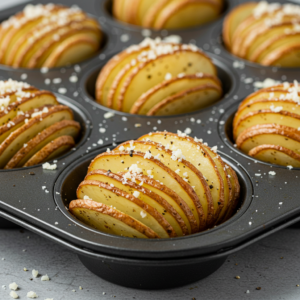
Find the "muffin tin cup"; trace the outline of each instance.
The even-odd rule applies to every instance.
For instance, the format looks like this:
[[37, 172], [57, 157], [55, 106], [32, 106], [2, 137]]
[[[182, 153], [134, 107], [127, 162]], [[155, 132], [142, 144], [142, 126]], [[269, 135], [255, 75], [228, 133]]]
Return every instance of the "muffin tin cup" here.
[[[278, 80], [291, 81], [297, 78], [298, 69], [262, 67], [246, 63], [243, 69], [233, 67], [234, 62], [242, 60], [229, 54], [223, 46], [220, 37], [224, 16], [214, 22], [201, 27], [183, 30], [161, 31], [150, 30], [151, 37], [173, 34], [180, 35], [184, 43], [194, 43], [205, 51], [212, 58], [218, 69], [225, 93], [223, 99], [203, 110], [184, 115], [165, 117], [140, 116], [119, 112], [103, 107], [94, 100], [94, 85], [99, 71], [112, 55], [119, 52], [130, 45], [141, 42], [146, 34], [142, 28], [123, 24], [113, 20], [101, 6], [106, 4], [95, 0], [85, 3], [83, 9], [99, 20], [107, 38], [106, 45], [100, 53], [89, 60], [76, 65], [58, 69], [40, 70], [15, 69], [0, 65], [0, 79], [23, 80], [40, 89], [49, 90], [56, 93], [59, 101], [70, 106], [84, 129], [82, 137], [74, 149], [57, 160], [57, 169], [52, 171], [43, 169], [41, 165], [15, 170], [0, 171], [0, 228], [9, 228], [12, 222], [33, 231], [62, 245], [75, 252], [86, 267], [100, 277], [121, 285], [137, 288], [161, 288], [176, 287], [204, 278], [218, 269], [229, 255], [259, 240], [268, 235], [299, 221], [300, 209], [298, 198], [300, 188], [298, 183], [300, 174], [298, 169], [289, 169], [256, 161], [237, 150], [231, 140], [230, 123], [239, 103], [254, 90], [253, 81], [262, 81], [268, 77]], [[187, 129], [194, 136], [201, 138], [211, 146], [218, 146], [218, 152], [224, 161], [236, 171], [241, 185], [240, 207], [234, 216], [223, 224], [204, 232], [179, 238], [155, 240], [133, 239], [110, 235], [97, 231], [74, 218], [67, 209], [68, 203], [76, 197], [76, 188], [86, 175], [87, 167], [92, 158], [123, 141], [137, 138], [151, 131], [183, 131]], [[21, 10], [25, 5], [19, 6], [0, 12], [0, 19], [3, 20]], [[73, 4], [81, 5], [81, 1], [62, 0], [61, 3], [69, 6]], [[244, 1], [228, 1], [229, 9]], [[109, 119], [105, 117], [107, 110], [114, 113]], [[43, 0], [31, 2], [35, 4], [49, 2]], [[276, 175], [271, 175], [269, 171], [275, 171]]]

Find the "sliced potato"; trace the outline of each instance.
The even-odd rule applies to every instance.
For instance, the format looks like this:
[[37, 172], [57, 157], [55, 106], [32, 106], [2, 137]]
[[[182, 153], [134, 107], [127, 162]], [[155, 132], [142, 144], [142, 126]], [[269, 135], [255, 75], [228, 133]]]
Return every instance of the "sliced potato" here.
[[47, 106], [45, 106], [38, 108], [33, 109], [22, 114], [18, 115], [10, 121], [1, 126], [0, 127], [0, 144], [13, 132], [23, 125], [26, 122], [31, 118], [31, 115], [37, 112], [42, 112], [45, 107], [49, 108], [53, 106], [49, 105]]
[[233, 136], [235, 140], [237, 139], [242, 132], [246, 129], [259, 124], [270, 124], [283, 125], [294, 128], [300, 128], [300, 116], [286, 111], [275, 112], [271, 110], [262, 110], [260, 111], [253, 111], [247, 114], [240, 118], [235, 127], [233, 131]]
[[143, 23], [151, 9], [151, 6], [157, 5], [155, 4], [162, 1], [163, 0], [141, 0], [138, 2], [140, 2], [137, 8], [138, 9], [137, 12], [136, 24], [141, 26], [146, 27]]
[[209, 84], [214, 85], [220, 87], [221, 84], [217, 77], [201, 73], [190, 75], [180, 75], [179, 77], [175, 77], [169, 80], [166, 80], [160, 83], [142, 95], [134, 104], [131, 109], [130, 113], [135, 114], [139, 114], [146, 115], [149, 111], [152, 108], [161, 101], [179, 92], [205, 84]]
[[75, 144], [74, 139], [70, 136], [61, 136], [50, 142], [40, 150], [33, 155], [33, 156], [22, 166], [27, 167], [43, 163], [51, 160], [57, 158], [65, 153], [75, 146]]
[[124, 21], [124, 17], [123, 10], [124, 12], [125, 1], [123, 0], [115, 0], [113, 1], [112, 12], [114, 17], [121, 21]]
[[297, 42], [289, 43], [285, 44], [275, 51], [274, 51], [266, 56], [261, 63], [263, 65], [270, 66], [270, 65], [274, 66], [285, 67], [300, 67], [300, 41], [295, 41]]
[[264, 161], [273, 164], [281, 165], [286, 166], [290, 166], [299, 168], [300, 166], [300, 155], [295, 153], [291, 150], [281, 146], [275, 145], [261, 145], [252, 149], [249, 153], [249, 155], [256, 159]]
[[223, 39], [226, 46], [230, 51], [232, 44], [232, 39], [234, 35], [235, 31], [240, 23], [245, 19], [246, 19], [252, 14], [253, 10], [257, 5], [257, 2], [248, 2], [240, 5], [236, 7], [229, 13], [225, 19], [223, 26]]
[[17, 116], [19, 112], [24, 112], [24, 113], [33, 109], [41, 107], [48, 105], [57, 105], [59, 104], [55, 96], [55, 95], [50, 92], [46, 91], [34, 91], [36, 92], [32, 93], [26, 97], [24, 97], [17, 101], [16, 100], [8, 106], [6, 110], [0, 112], [0, 125], [3, 125]]
[[127, 237], [136, 238], [159, 238], [159, 236], [151, 229], [135, 219], [113, 208], [102, 203], [98, 203], [94, 201], [88, 200], [72, 200], [69, 206], [69, 210], [76, 218], [80, 220], [84, 223], [94, 228], [106, 233], [111, 234]]
[[148, 28], [154, 27], [154, 24], [160, 12], [167, 4], [171, 2], [171, 0], [161, 0], [156, 2], [151, 4], [153, 5], [150, 7], [149, 8], [145, 15], [143, 20], [141, 20], [142, 23], [140, 24], [144, 27], [150, 27]]
[[289, 100], [284, 100], [260, 99], [256, 99], [258, 100], [253, 100], [244, 105], [242, 102], [242, 104], [238, 110], [235, 116], [233, 123], [233, 127], [235, 127], [240, 118], [252, 111], [258, 111], [268, 109], [275, 110], [278, 108], [285, 111], [300, 115], [300, 106], [295, 103], [295, 101]]
[[134, 195], [134, 192], [136, 192], [136, 197], [142, 201], [148, 204], [157, 210], [169, 223], [173, 228], [178, 236], [181, 236], [189, 234], [188, 228], [183, 220], [174, 208], [163, 198], [154, 192], [153, 189], [150, 190], [143, 185], [142, 186], [132, 181], [124, 181], [124, 176], [110, 172], [106, 170], [94, 170], [85, 177], [85, 180], [94, 180], [101, 181], [112, 186], [114, 186], [130, 194]]
[[88, 197], [94, 201], [110, 206], [128, 215], [142, 223], [150, 228], [161, 238], [166, 238], [173, 237], [177, 236], [174, 230], [161, 214], [159, 214], [157, 210], [152, 207], [134, 196], [123, 191], [117, 188], [104, 183], [105, 182], [88, 180], [82, 182], [79, 186], [77, 190], [77, 197], [80, 198]]
[[88, 59], [92, 57], [96, 53], [99, 48], [100, 43], [95, 42], [92, 38], [86, 37], [84, 33], [82, 36], [75, 36], [66, 40], [53, 52], [51, 54], [43, 64], [44, 67], [52, 68], [55, 67], [60, 67], [77, 63]]
[[[254, 102], [257, 100], [265, 99], [269, 99], [276, 100], [276, 99], [280, 100], [284, 100], [284, 99], [288, 100], [292, 100], [294, 96], [287, 90], [289, 89], [285, 89], [281, 86], [277, 86], [273, 88], [270, 88], [262, 89], [249, 95], [240, 105], [239, 110], [245, 107], [245, 106]], [[300, 92], [298, 92], [298, 96], [300, 96]]]
[[229, 178], [230, 176], [228, 173], [226, 165], [218, 154], [210, 149], [209, 147], [202, 144], [202, 146], [214, 161], [218, 170], [223, 181], [224, 187], [224, 205], [219, 215], [217, 223], [222, 223], [223, 220], [226, 214], [230, 208], [233, 204], [234, 198], [231, 182]]
[[[165, 184], [159, 183], [156, 180], [152, 179], [148, 176], [140, 174], [135, 174], [135, 180], [137, 184], [142, 184], [143, 187], [147, 188], [152, 191], [159, 195], [169, 203], [178, 213], [185, 222], [188, 228], [189, 233], [198, 232], [198, 228], [196, 220], [192, 212], [184, 200], [176, 193], [172, 189], [168, 188]], [[119, 174], [123, 176], [126, 172], [119, 172]], [[130, 180], [132, 179], [127, 179]]]
[[289, 48], [293, 48], [295, 46], [299, 46], [300, 32], [295, 32], [297, 33], [286, 34], [282, 34], [284, 35], [274, 37], [274, 39], [269, 40], [269, 44], [264, 46], [266, 47], [259, 53], [255, 59], [255, 62], [260, 63], [265, 65], [271, 61], [273, 56], [277, 58], [278, 53], [284, 51]]
[[163, 81], [165, 77], [166, 73], [170, 73], [173, 77], [183, 72], [187, 74], [194, 74], [200, 72], [206, 73], [210, 75], [216, 75], [216, 69], [211, 60], [200, 51], [194, 51], [190, 49], [183, 50], [181, 49], [168, 54], [161, 55], [154, 60], [150, 60], [133, 69], [127, 77], [126, 81], [122, 87], [122, 90], [119, 97], [119, 106], [122, 111], [129, 112], [134, 103], [140, 96], [151, 88]]
[[211, 222], [208, 219], [208, 207], [212, 208], [212, 201], [210, 196], [209, 198], [210, 193], [209, 188], [205, 181], [202, 174], [187, 160], [183, 159], [179, 161], [174, 158], [171, 150], [167, 150], [165, 147], [160, 144], [154, 142], [140, 141], [127, 141], [127, 142], [120, 144], [115, 150], [121, 151], [121, 149], [129, 149], [133, 146], [135, 151], [141, 152], [148, 155], [148, 156], [158, 158], [160, 162], [175, 172], [186, 182], [194, 189], [199, 199], [194, 199], [194, 205], [190, 208], [192, 211], [196, 209], [198, 213], [200, 222], [203, 224], [200, 224], [200, 228], [204, 228], [207, 222]]
[[71, 136], [75, 141], [79, 134], [80, 130], [80, 124], [72, 120], [64, 120], [54, 124], [47, 128], [31, 140], [16, 153], [8, 163], [5, 167], [5, 169], [9, 169], [21, 167], [36, 153], [49, 143], [57, 138], [61, 136]]
[[58, 106], [51, 107], [45, 112], [40, 112], [40, 114], [33, 117], [26, 123], [20, 127], [11, 134], [4, 140], [0, 146], [0, 168], [3, 168], [9, 161], [23, 146], [40, 132], [46, 128], [57, 122], [64, 120], [69, 120], [73, 119], [73, 115], [72, 110], [65, 106], [57, 105]]
[[163, 100], [154, 106], [146, 115], [164, 116], [180, 114], [187, 113], [199, 110], [204, 108], [212, 104], [221, 98], [222, 93], [222, 89], [214, 85], [207, 84], [198, 86], [178, 93]]
[[[56, 14], [52, 14], [51, 13], [52, 17], [44, 19], [44, 21], [39, 23], [24, 34], [18, 38], [7, 57], [6, 64], [11, 65], [15, 65], [17, 61], [19, 61], [30, 53], [37, 49], [42, 45], [41, 40], [45, 42], [47, 38], [50, 39], [56, 38], [55, 34], [57, 33], [59, 28], [63, 28], [66, 27], [73, 22], [80, 22], [83, 24], [87, 22], [87, 17], [84, 13], [80, 12], [76, 12], [71, 14], [68, 14], [66, 9], [61, 10]], [[58, 22], [59, 19], [64, 21]]]
[[116, 55], [111, 59], [105, 65], [99, 74], [97, 79], [96, 86], [96, 101], [105, 106], [108, 106], [107, 101], [108, 93], [111, 86], [115, 78], [124, 67], [134, 59], [143, 51], [149, 48], [146, 47], [132, 46], [127, 49]]
[[[59, 40], [54, 40], [50, 41], [41, 47], [30, 59], [25, 67], [30, 68], [38, 68], [49, 65], [52, 60], [56, 58], [57, 54], [60, 59], [62, 55], [62, 57], [67, 59], [66, 56], [68, 52], [73, 53], [69, 60], [70, 60], [72, 64], [77, 55], [72, 52], [73, 47], [84, 50], [83, 54], [86, 55], [91, 53], [92, 48], [95, 52], [99, 49], [101, 37], [101, 33], [99, 29], [92, 28], [80, 28], [81, 26], [76, 30], [75, 28], [71, 31], [66, 31], [66, 33], [61, 35]], [[85, 55], [82, 59], [86, 59]], [[80, 47], [82, 43], [82, 48]], [[68, 64], [70, 62], [67, 60]]]
[[223, 220], [224, 221], [225, 221], [232, 217], [236, 210], [239, 203], [240, 191], [240, 186], [237, 174], [236, 173], [229, 165], [225, 164], [225, 167], [230, 177], [229, 176], [231, 183], [233, 196], [233, 200], [232, 204], [228, 210]]
[[163, 8], [158, 14], [153, 24], [153, 28], [158, 29], [172, 29], [185, 28], [197, 26], [210, 22], [214, 20], [218, 17], [219, 13], [219, 9], [214, 1], [206, 0], [173, 0], [163, 7]]
[[240, 54], [242, 58], [243, 57], [247, 59], [252, 60], [256, 60], [252, 57], [256, 55], [255, 52], [259, 53], [260, 52], [259, 48], [264, 49], [265, 45], [268, 44], [268, 40], [269, 40], [276, 36], [281, 35], [287, 31], [288, 30], [293, 30], [294, 26], [293, 21], [288, 21], [290, 22], [286, 22], [270, 26], [263, 27], [263, 28], [259, 30], [259, 33], [252, 31], [246, 39], [244, 43], [243, 48]]
[[154, 180], [158, 180], [172, 189], [184, 200], [191, 209], [195, 218], [197, 222], [198, 230], [200, 222], [198, 213], [194, 203], [197, 203], [199, 200], [196, 193], [191, 186], [187, 183], [177, 174], [158, 160], [153, 158], [145, 159], [143, 153], [133, 152], [113, 151], [109, 153], [103, 153], [97, 156], [91, 163], [89, 167], [88, 172], [95, 170], [100, 169], [110, 170], [115, 173], [119, 172], [121, 170], [128, 170], [133, 165], [137, 164], [139, 162], [138, 166], [142, 174], [147, 175], [153, 176]]
[[203, 175], [206, 179], [208, 185], [213, 199], [214, 211], [214, 222], [216, 222], [222, 209], [224, 205], [224, 183], [220, 174], [214, 161], [199, 141], [186, 136], [179, 136], [179, 135], [167, 132], [156, 132], [154, 133], [148, 134], [141, 137], [137, 140], [148, 140], [153, 141], [159, 143], [172, 150], [176, 150], [180, 149], [184, 157], [188, 158], [188, 161], [194, 165]]
[[243, 152], [248, 153], [252, 149], [260, 145], [268, 144], [272, 144], [284, 147], [289, 149], [300, 155], [300, 132], [296, 129], [282, 125], [280, 126], [273, 124], [267, 124], [267, 126], [261, 125], [256, 125], [247, 129], [241, 133], [236, 141], [237, 147], [243, 151]]

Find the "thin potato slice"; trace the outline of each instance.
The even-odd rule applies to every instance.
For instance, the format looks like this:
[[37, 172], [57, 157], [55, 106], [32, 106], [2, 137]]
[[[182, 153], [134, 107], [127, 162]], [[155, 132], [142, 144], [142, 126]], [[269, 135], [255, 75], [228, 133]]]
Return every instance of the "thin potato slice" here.
[[253, 126], [242, 132], [236, 141], [237, 147], [243, 151], [243, 152], [248, 153], [252, 149], [258, 146], [266, 144], [272, 144], [284, 147], [289, 149], [300, 155], [300, 132], [296, 129], [290, 127], [284, 126], [280, 126], [272, 124], [266, 124], [269, 126], [259, 125]]
[[250, 60], [254, 60], [254, 58], [252, 58], [255, 54], [255, 52], [259, 53], [260, 52], [259, 48], [264, 49], [265, 45], [267, 45], [269, 40], [276, 36], [281, 35], [287, 31], [293, 31], [294, 27], [294, 25], [292, 21], [288, 21], [290, 22], [286, 22], [269, 26], [264, 27], [257, 32], [251, 32], [244, 42], [243, 48], [240, 54], [241, 56], [242, 57]]
[[214, 85], [220, 87], [221, 84], [217, 77], [201, 73], [197, 73], [199, 74], [187, 75], [183, 74], [178, 77], [173, 78], [169, 80], [166, 80], [160, 83], [142, 95], [134, 104], [131, 109], [130, 113], [137, 114], [146, 115], [149, 111], [152, 108], [161, 101], [175, 94], [184, 90], [190, 89], [200, 85], [209, 84]]
[[283, 67], [300, 67], [300, 41], [298, 41], [290, 44], [286, 44], [266, 56], [260, 64], [265, 65], [270, 66], [268, 65]]
[[[51, 19], [47, 18], [42, 22], [40, 22], [29, 31], [19, 37], [15, 44], [13, 46], [10, 53], [8, 55], [6, 60], [6, 64], [11, 65], [15, 65], [17, 61], [21, 61], [24, 56], [27, 56], [27, 52], [32, 52], [40, 46], [42, 45], [41, 41], [47, 39], [53, 38], [60, 28], [64, 28], [68, 26], [74, 22], [80, 22], [83, 24], [87, 22], [87, 17], [84, 13], [80, 12], [72, 13], [74, 14], [67, 15], [67, 9], [59, 11], [58, 14], [52, 14]], [[57, 21], [60, 19], [60, 22]]]
[[46, 128], [57, 122], [64, 120], [69, 120], [73, 119], [73, 115], [72, 110], [65, 106], [57, 105], [58, 106], [51, 107], [45, 112], [40, 112], [40, 114], [33, 117], [26, 123], [11, 134], [4, 140], [0, 146], [0, 168], [3, 168], [9, 161], [23, 146], [26, 143]]
[[[16, 25], [14, 26], [10, 26], [5, 36], [2, 40], [0, 44], [0, 62], [6, 65], [8, 56], [11, 52], [15, 44], [17, 43], [18, 39], [25, 35], [36, 26], [41, 22], [44, 17], [44, 15], [40, 13], [37, 13], [36, 17], [30, 18], [27, 17], [29, 16], [23, 15], [23, 20], [19, 19], [19, 21], [16, 21]], [[63, 9], [61, 6], [57, 6], [52, 9], [48, 9], [48, 13], [55, 13], [60, 10]], [[46, 6], [42, 6], [40, 11], [44, 10], [44, 13], [47, 14], [47, 10]]]
[[226, 169], [229, 175], [230, 175], [231, 187], [232, 185], [233, 200], [232, 204], [228, 210], [223, 220], [224, 221], [225, 221], [232, 217], [236, 210], [239, 203], [240, 191], [240, 186], [237, 174], [236, 173], [229, 165], [225, 164]]
[[[276, 86], [272, 88], [270, 88], [262, 89], [249, 95], [240, 105], [239, 110], [248, 105], [256, 101], [256, 100], [265, 99], [270, 99], [274, 100], [278, 99], [282, 100], [286, 99], [287, 100], [292, 100], [294, 96], [287, 90], [289, 89], [285, 89], [281, 86]], [[298, 96], [300, 96], [300, 92], [298, 92]]]
[[252, 149], [249, 153], [249, 155], [258, 160], [260, 160], [273, 164], [281, 165], [286, 166], [290, 166], [299, 168], [300, 166], [300, 155], [295, 153], [291, 150], [281, 146], [275, 145], [261, 145]]
[[276, 111], [276, 109], [282, 110], [299, 115], [300, 115], [300, 106], [295, 103], [295, 101], [289, 100], [282, 100], [262, 99], [258, 99], [256, 100], [252, 100], [251, 103], [246, 104], [241, 106], [238, 110], [235, 116], [233, 123], [233, 127], [235, 127], [240, 118], [249, 113], [252, 111], [258, 111], [262, 110], [269, 109]]
[[120, 175], [110, 172], [106, 170], [94, 170], [85, 177], [85, 180], [92, 180], [101, 181], [112, 186], [114, 186], [130, 194], [134, 195], [134, 192], [136, 192], [136, 197], [148, 204], [157, 210], [169, 223], [173, 228], [178, 236], [181, 236], [189, 234], [188, 228], [187, 227], [183, 220], [174, 208], [163, 198], [154, 192], [153, 189], [150, 190], [143, 185], [141, 187], [139, 184], [129, 181], [124, 182], [124, 177]]
[[284, 51], [285, 48], [297, 46], [299, 45], [300, 33], [298, 32], [293, 32], [295, 33], [287, 34], [283, 34], [279, 36], [276, 36], [272, 39], [268, 40], [268, 44], [264, 44], [264, 48], [262, 48], [260, 52], [256, 53], [255, 59], [254, 61], [258, 63], [263, 63], [266, 65], [269, 59], [279, 51]]
[[202, 109], [212, 104], [221, 98], [222, 93], [222, 89], [214, 85], [207, 84], [198, 86], [178, 93], [163, 100], [154, 106], [146, 115], [164, 116], [182, 114]]
[[187, 50], [180, 49], [171, 53], [158, 56], [156, 59], [147, 61], [139, 65], [131, 71], [122, 87], [122, 90], [119, 97], [119, 108], [125, 112], [129, 112], [134, 103], [140, 96], [151, 88], [163, 81], [166, 73], [170, 73], [173, 77], [183, 72], [187, 74], [193, 74], [201, 72], [216, 76], [216, 69], [211, 60], [200, 51], [196, 50], [186, 49]]
[[70, 136], [61, 136], [50, 142], [40, 150], [31, 157], [24, 165], [24, 167], [27, 167], [43, 163], [56, 158], [60, 156], [68, 151], [73, 147], [75, 146], [75, 144], [74, 139]]
[[147, 50], [147, 47], [136, 46], [132, 46], [127, 49], [116, 55], [111, 59], [105, 65], [99, 74], [97, 79], [96, 86], [96, 101], [105, 106], [108, 106], [107, 101], [108, 93], [111, 86], [115, 78], [124, 67], [134, 59], [143, 51]]
[[206, 179], [208, 185], [212, 196], [214, 208], [214, 222], [216, 222], [222, 209], [224, 205], [224, 183], [215, 163], [211, 157], [199, 141], [186, 136], [179, 136], [179, 135], [167, 132], [157, 132], [148, 134], [141, 137], [137, 140], [148, 140], [156, 142], [170, 148], [172, 151], [180, 149], [184, 157], [188, 158], [189, 162], [193, 164], [203, 175]]
[[57, 23], [56, 19], [46, 27], [41, 24], [35, 31], [29, 33], [20, 40], [20, 44], [18, 48], [15, 52], [12, 58], [11, 64], [15, 67], [26, 66], [31, 58], [42, 48], [47, 44], [53, 40], [60, 39], [61, 35], [68, 34], [72, 33], [74, 30], [73, 26], [79, 26], [79, 25], [87, 27], [95, 28], [99, 27], [91, 19], [87, 19], [85, 15], [81, 13], [70, 16], [67, 21], [63, 24]]
[[219, 172], [222, 178], [224, 186], [224, 205], [221, 211], [217, 222], [221, 224], [227, 212], [233, 204], [234, 198], [231, 182], [229, 178], [229, 175], [227, 170], [227, 166], [216, 152], [212, 151], [209, 147], [202, 144], [202, 146], [214, 161]]
[[26, 121], [27, 118], [27, 120], [31, 118], [31, 115], [37, 112], [41, 112], [46, 108], [50, 109], [49, 108], [53, 106], [49, 105], [48, 106], [44, 106], [39, 108], [33, 109], [23, 114], [18, 115], [10, 121], [1, 126], [0, 127], [0, 144], [13, 132], [23, 125]]
[[153, 24], [153, 28], [158, 29], [172, 29], [185, 28], [192, 27], [204, 24], [212, 21], [216, 19], [219, 14], [219, 10], [214, 1], [206, 0], [173, 0], [163, 7], [164, 8], [160, 11]]
[[161, 11], [162, 11], [167, 4], [171, 2], [171, 0], [159, 0], [152, 4], [151, 8], [150, 6], [143, 20], [142, 21], [142, 26], [145, 27], [151, 28], [154, 27], [154, 24], [160, 12]]
[[195, 207], [199, 215], [199, 219], [202, 224], [200, 224], [200, 228], [205, 228], [207, 222], [211, 222], [208, 219], [208, 207], [210, 207], [210, 213], [213, 206], [211, 198], [209, 188], [205, 181], [202, 174], [187, 160], [183, 159], [180, 161], [174, 159], [172, 152], [160, 144], [154, 142], [142, 141], [127, 141], [127, 142], [120, 144], [115, 150], [121, 151], [121, 149], [128, 148], [134, 147], [134, 150], [146, 154], [150, 157], [154, 157], [159, 159], [159, 161], [176, 173], [194, 189], [198, 197], [197, 202], [194, 202], [194, 205], [189, 209], [193, 210]]
[[236, 126], [233, 131], [233, 136], [235, 141], [243, 131], [255, 125], [262, 124], [270, 124], [283, 125], [294, 128], [300, 128], [300, 116], [286, 111], [275, 112], [271, 110], [263, 110], [251, 112], [247, 114], [240, 118]]
[[249, 2], [242, 4], [233, 9], [227, 16], [224, 22], [223, 27], [223, 39], [225, 44], [228, 50], [229, 49], [230, 50], [232, 46], [232, 38], [234, 35], [236, 29], [241, 22], [252, 14], [253, 10], [257, 5], [257, 2]]
[[79, 134], [80, 130], [80, 124], [72, 120], [64, 120], [54, 124], [47, 128], [31, 140], [16, 153], [8, 163], [5, 167], [5, 169], [9, 169], [21, 167], [34, 155], [44, 147], [52, 141], [61, 136], [71, 136], [75, 141]]
[[133, 218], [142, 223], [150, 228], [161, 238], [166, 238], [173, 237], [177, 236], [174, 230], [171, 226], [165, 219], [156, 209], [137, 198], [132, 195], [125, 192], [116, 187], [113, 187], [100, 181], [87, 180], [82, 182], [79, 186], [77, 190], [77, 198], [83, 198], [86, 196], [96, 202], [102, 203], [108, 206], [110, 206]]
[[69, 211], [78, 219], [84, 223], [94, 228], [106, 233], [116, 235], [127, 237], [136, 238], [159, 238], [157, 234], [151, 229], [135, 219], [113, 208], [102, 203], [98, 203], [94, 201], [88, 200], [74, 200], [70, 202]]
[[[141, 170], [141, 174], [153, 176], [154, 180], [158, 180], [172, 189], [184, 200], [191, 209], [195, 218], [197, 222], [197, 230], [199, 230], [199, 226], [200, 222], [198, 213], [194, 203], [199, 200], [195, 192], [190, 185], [185, 182], [182, 178], [169, 168], [163, 164], [158, 160], [153, 158], [145, 159], [143, 153], [133, 152], [129, 152], [114, 151], [109, 153], [103, 153], [97, 156], [91, 163], [89, 167], [88, 172], [98, 169], [103, 169], [110, 170], [115, 173], [125, 169], [129, 170], [132, 165], [136, 165], [138, 161], [139, 162], [138, 166]], [[195, 231], [195, 227], [193, 226], [193, 234]]]
[[[63, 53], [72, 45], [80, 47], [80, 44], [83, 43], [83, 46], [89, 45], [89, 49], [94, 49], [95, 51], [99, 49], [101, 38], [101, 34], [100, 30], [92, 27], [81, 28], [81, 25], [77, 30], [73, 28], [71, 32], [66, 30], [66, 33], [60, 35], [60, 39], [57, 41], [52, 39], [52, 40], [42, 46], [29, 60], [25, 67], [32, 68], [39, 68], [45, 66], [49, 63], [54, 56], [54, 59], [58, 53]], [[74, 58], [71, 56], [70, 60]], [[86, 53], [84, 51], [84, 56]]]
[[26, 97], [21, 98], [19, 101], [15, 101], [7, 107], [7, 109], [1, 112], [0, 113], [0, 125], [3, 125], [11, 120], [21, 113], [26, 113], [27, 111], [48, 105], [57, 105], [59, 104], [55, 96], [55, 95], [50, 92], [46, 91], [37, 91], [35, 92], [30, 94]]
[[[159, 195], [169, 203], [179, 214], [184, 221], [188, 228], [188, 233], [196, 232], [198, 231], [197, 227], [197, 223], [195, 218], [192, 212], [188, 206], [182, 198], [176, 193], [172, 189], [168, 188], [165, 184], [159, 183], [156, 180], [152, 179], [148, 176], [140, 174], [135, 174], [135, 180], [137, 184], [141, 184], [145, 187]], [[126, 172], [119, 172], [119, 174], [123, 176]]]
[[147, 27], [148, 26], [144, 26], [143, 22], [147, 17], [147, 15], [151, 8], [151, 6], [155, 5], [157, 2], [161, 2], [163, 0], [140, 0], [140, 3], [138, 7], [138, 12], [136, 22], [136, 24], [145, 27]]
[[50, 55], [47, 59], [42, 65], [44, 67], [52, 68], [56, 67], [60, 67], [77, 63], [81, 62], [90, 58], [96, 53], [99, 48], [100, 42], [96, 42], [91, 38], [86, 36], [86, 34], [79, 36], [75, 36], [68, 39], [61, 43]]

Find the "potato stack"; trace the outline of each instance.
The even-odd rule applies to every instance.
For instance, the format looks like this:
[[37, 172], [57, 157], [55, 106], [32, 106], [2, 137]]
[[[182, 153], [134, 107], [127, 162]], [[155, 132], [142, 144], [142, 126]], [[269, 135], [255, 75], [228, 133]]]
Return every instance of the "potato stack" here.
[[293, 84], [289, 83], [285, 83], [275, 86], [259, 90], [249, 96], [241, 103], [233, 121], [233, 136], [238, 148], [247, 154], [259, 160], [274, 164], [292, 167], [300, 167], [300, 87], [296, 80]]
[[155, 40], [147, 38], [141, 44], [132, 46], [120, 53], [116, 55], [104, 66], [99, 75], [96, 84], [96, 96], [97, 102], [107, 107], [124, 112], [135, 114], [154, 116], [158, 116], [182, 114], [201, 109], [211, 105], [222, 97], [222, 87], [220, 82], [217, 77], [217, 72], [216, 68], [210, 59], [194, 45], [176, 44], [162, 42], [159, 38]]
[[103, 37], [100, 27], [97, 21], [86, 15], [82, 10], [75, 6], [70, 8], [64, 6], [51, 4], [45, 5], [35, 5], [28, 4], [23, 11], [2, 22], [0, 28], [0, 63], [17, 68], [35, 68], [48, 67], [46, 68], [60, 67], [80, 62], [96, 54], [100, 48]]
[[223, 8], [223, 0], [145, 0], [113, 0], [113, 14], [116, 19], [123, 22], [156, 29], [177, 29], [198, 26], [212, 21], [218, 18]]
[[0, 81], [0, 169], [8, 169], [31, 166], [54, 159], [74, 147], [76, 139], [80, 132], [80, 125], [73, 120], [73, 114], [71, 109], [66, 106], [59, 104], [54, 94], [47, 91], [39, 90], [26, 83], [9, 80], [7, 81]]
[[210, 148], [199, 139], [189, 137], [180, 131], [176, 134], [167, 132], [160, 132], [150, 133], [141, 137], [137, 140], [128, 141], [111, 150], [99, 154], [90, 164], [87, 175], [76, 191], [78, 200], [72, 200], [69, 206], [70, 212], [83, 222], [99, 230], [107, 233], [129, 237], [146, 238], [170, 238], [192, 234], [206, 230], [229, 219], [235, 213], [239, 200], [240, 188], [238, 179], [234, 170], [221, 159], [217, 152], [216, 147]]
[[256, 63], [267, 66], [300, 67], [300, 6], [292, 4], [284, 4], [274, 3], [270, 4], [264, 1], [258, 3], [254, 2], [245, 3], [233, 9], [225, 19], [223, 29], [223, 39], [228, 50], [233, 54], [237, 56]]

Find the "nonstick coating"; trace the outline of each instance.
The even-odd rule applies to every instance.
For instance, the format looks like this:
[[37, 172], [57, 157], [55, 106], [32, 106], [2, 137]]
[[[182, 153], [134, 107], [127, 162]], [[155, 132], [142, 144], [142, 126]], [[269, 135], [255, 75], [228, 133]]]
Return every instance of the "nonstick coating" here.
[[[221, 101], [201, 111], [179, 116], [165, 117], [144, 117], [113, 111], [98, 104], [94, 101], [94, 86], [98, 73], [111, 56], [130, 45], [141, 42], [147, 33], [139, 27], [125, 24], [113, 20], [109, 13], [111, 1], [90, 0], [83, 3], [79, 0], [60, 0], [59, 2], [68, 6], [77, 4], [99, 21], [106, 37], [105, 44], [97, 56], [75, 66], [53, 69], [45, 73], [40, 70], [13, 69], [6, 66], [0, 66], [0, 80], [11, 78], [18, 81], [25, 77], [27, 82], [41, 89], [49, 90], [55, 93], [61, 102], [70, 106], [84, 129], [83, 135], [74, 150], [58, 159], [58, 169], [54, 171], [43, 170], [41, 166], [0, 172], [0, 217], [0, 228], [8, 228], [13, 226], [10, 221], [19, 226], [23, 226], [76, 252], [84, 265], [94, 273], [105, 279], [121, 285], [137, 288], [163, 288], [180, 286], [203, 278], [216, 271], [228, 255], [272, 233], [298, 221], [300, 213], [300, 205], [298, 199], [300, 191], [299, 178], [299, 169], [288, 170], [287, 168], [255, 161], [235, 148], [231, 138], [231, 120], [239, 104], [244, 98], [255, 90], [252, 81], [262, 81], [267, 78], [291, 82], [299, 76], [299, 69], [264, 67], [234, 57], [225, 49], [221, 38], [222, 24], [225, 14], [235, 6], [245, 1], [228, 1], [224, 14], [218, 20], [203, 26], [184, 30], [160, 31], [150, 31], [152, 38], [173, 34], [180, 35], [185, 43], [193, 43], [200, 47], [212, 58], [218, 69], [218, 74], [223, 84], [225, 95]], [[237, 171], [242, 188], [242, 194], [239, 211], [229, 220], [216, 228], [203, 233], [181, 238], [155, 241], [136, 240], [108, 235], [98, 232], [75, 219], [67, 210], [68, 203], [74, 196], [75, 189], [83, 177], [90, 160], [98, 154], [125, 140], [134, 139], [151, 131], [183, 131], [190, 127], [193, 136], [204, 139], [211, 146], [217, 145], [221, 157]], [[24, 8], [24, 4], [0, 12], [0, 22]], [[243, 68], [232, 67], [236, 61], [245, 63]], [[107, 111], [114, 112], [114, 116], [106, 120], [104, 116]], [[59, 85], [52, 82], [55, 78], [63, 79]], [[47, 3], [49, 0], [40, 0], [31, 3]], [[76, 82], [70, 80], [71, 76], [79, 78]], [[269, 175], [269, 171], [276, 171], [276, 176]], [[99, 132], [99, 128], [104, 128], [105, 132]]]

